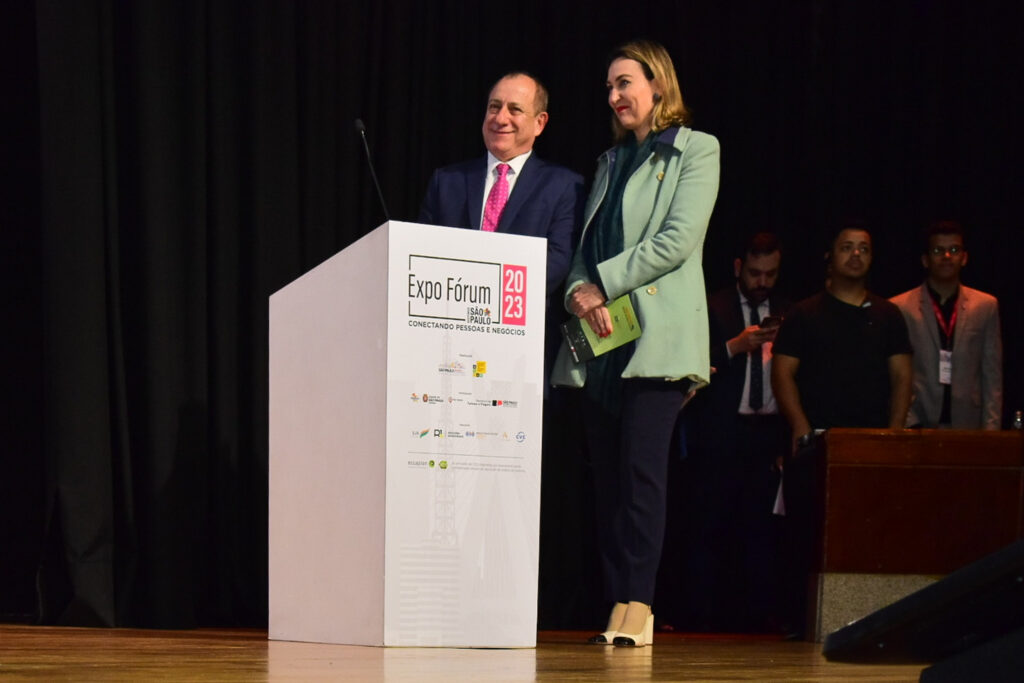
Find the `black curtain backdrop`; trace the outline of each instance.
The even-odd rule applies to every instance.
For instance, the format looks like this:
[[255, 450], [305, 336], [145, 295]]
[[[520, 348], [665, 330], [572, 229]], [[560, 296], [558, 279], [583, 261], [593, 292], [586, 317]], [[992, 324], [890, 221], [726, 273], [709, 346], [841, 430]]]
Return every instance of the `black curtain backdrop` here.
[[[166, 627], [266, 623], [267, 296], [384, 221], [352, 122], [363, 118], [392, 218], [413, 221], [430, 172], [436, 166], [480, 155], [483, 103], [491, 83], [508, 69], [528, 69], [546, 82], [551, 93], [550, 121], [537, 152], [591, 177], [597, 155], [611, 143], [603, 59], [616, 43], [641, 35], [670, 48], [696, 128], [718, 135], [722, 145], [722, 188], [704, 251], [709, 290], [730, 282], [733, 251], [750, 231], [775, 228], [787, 243], [782, 286], [796, 298], [820, 288], [826, 228], [837, 215], [861, 214], [873, 225], [876, 244], [872, 289], [888, 297], [920, 282], [919, 230], [930, 217], [954, 216], [971, 229], [965, 282], [1001, 297], [1004, 328], [1007, 414], [1024, 406], [1024, 372], [1017, 353], [1024, 306], [1013, 291], [1020, 250], [1019, 30], [1012, 2], [635, 1], [628, 3], [523, 0], [512, 5], [442, 0], [433, 3], [241, 0], [19, 0], [11, 2], [4, 43], [5, 115], [11, 119], [13, 179], [5, 188], [4, 267], [12, 284], [4, 313], [13, 322], [2, 349], [12, 368], [5, 389], [1, 616], [67, 624]], [[592, 626], [596, 565], [591, 560], [584, 454], [545, 452], [541, 582], [541, 627]], [[567, 435], [574, 415], [561, 408]]]

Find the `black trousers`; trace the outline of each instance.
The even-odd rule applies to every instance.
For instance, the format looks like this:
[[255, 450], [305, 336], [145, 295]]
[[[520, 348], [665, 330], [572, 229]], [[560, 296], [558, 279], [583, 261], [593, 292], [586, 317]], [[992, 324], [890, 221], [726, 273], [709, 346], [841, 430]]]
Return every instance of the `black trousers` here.
[[605, 589], [605, 598], [614, 602], [640, 601], [649, 605], [653, 602], [657, 571], [661, 556], [665, 527], [668, 456], [675, 422], [690, 383], [687, 379], [673, 382], [651, 379], [625, 379], [622, 384], [621, 413], [615, 417], [594, 401], [585, 401], [587, 438], [593, 471], [598, 544]]

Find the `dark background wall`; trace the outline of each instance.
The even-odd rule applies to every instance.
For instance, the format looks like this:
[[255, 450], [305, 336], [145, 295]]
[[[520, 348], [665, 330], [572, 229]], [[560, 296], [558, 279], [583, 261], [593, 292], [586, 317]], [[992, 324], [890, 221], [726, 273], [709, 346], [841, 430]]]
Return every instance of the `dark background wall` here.
[[[526, 68], [547, 83], [552, 95], [550, 124], [538, 142], [538, 153], [591, 176], [596, 156], [610, 144], [603, 58], [616, 43], [641, 35], [670, 48], [696, 128], [718, 135], [722, 145], [722, 189], [706, 242], [705, 269], [712, 290], [731, 280], [730, 260], [742, 235], [764, 227], [780, 231], [787, 245], [782, 285], [797, 298], [820, 287], [825, 226], [838, 214], [865, 215], [875, 229], [876, 251], [872, 288], [887, 297], [920, 282], [918, 231], [933, 216], [956, 216], [970, 228], [967, 283], [1000, 296], [1004, 323], [1007, 412], [1023, 407], [1024, 371], [1016, 353], [1024, 304], [1013, 293], [1019, 260], [1020, 59], [1013, 3], [900, 1], [604, 2], [526, 0], [498, 8], [480, 2], [179, 1], [13, 0], [5, 6], [3, 53], [4, 122], [10, 139], [2, 237], [5, 279], [4, 387], [0, 615], [65, 623], [164, 626], [263, 622], [266, 608], [267, 296], [383, 221], [352, 123], [363, 118], [393, 218], [412, 220], [432, 167], [481, 154], [480, 125], [488, 86], [505, 70]], [[591, 567], [581, 551], [542, 556], [542, 600], [559, 601], [558, 587]], [[585, 469], [575, 454], [556, 464], [550, 480], [584, 487]], [[570, 514], [558, 538], [580, 538], [589, 516]], [[541, 604], [553, 625], [571, 625], [580, 615]], [[545, 521], [565, 515], [546, 496]]]

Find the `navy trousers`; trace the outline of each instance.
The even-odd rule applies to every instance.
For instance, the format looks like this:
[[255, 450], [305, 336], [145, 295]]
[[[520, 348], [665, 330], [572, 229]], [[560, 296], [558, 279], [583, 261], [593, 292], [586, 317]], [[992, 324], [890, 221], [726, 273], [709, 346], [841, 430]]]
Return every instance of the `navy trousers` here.
[[674, 424], [690, 384], [689, 380], [624, 379], [622, 385], [621, 413], [614, 417], [596, 402], [587, 401], [585, 422], [594, 480], [598, 546], [604, 581], [606, 599], [615, 602], [639, 601], [648, 604], [653, 602], [656, 578], [664, 538], [666, 510], [667, 466]]

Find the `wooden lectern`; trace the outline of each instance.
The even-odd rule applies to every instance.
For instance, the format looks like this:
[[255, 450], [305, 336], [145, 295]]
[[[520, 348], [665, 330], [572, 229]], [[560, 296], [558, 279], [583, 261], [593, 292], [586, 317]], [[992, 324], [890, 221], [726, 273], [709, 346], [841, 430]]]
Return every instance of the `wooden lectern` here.
[[822, 452], [816, 455], [813, 470], [814, 503], [819, 523], [816, 529], [808, 633], [820, 642], [825, 635], [1011, 543], [1024, 536], [1024, 433], [1010, 431], [896, 430], [836, 429], [825, 432]]

